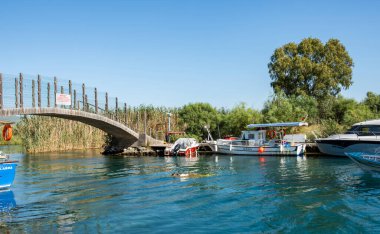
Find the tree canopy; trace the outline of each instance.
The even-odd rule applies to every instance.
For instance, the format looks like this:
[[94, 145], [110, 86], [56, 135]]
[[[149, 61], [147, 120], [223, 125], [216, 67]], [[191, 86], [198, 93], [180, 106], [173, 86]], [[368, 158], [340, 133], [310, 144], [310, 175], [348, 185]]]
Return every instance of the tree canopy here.
[[348, 89], [352, 83], [352, 73], [353, 61], [343, 45], [336, 39], [331, 39], [324, 45], [319, 39], [313, 38], [306, 38], [298, 44], [294, 43], [289, 43], [275, 50], [268, 65], [270, 76], [272, 80], [271, 85], [276, 93], [282, 91], [287, 95], [305, 95], [317, 98], [322, 98], [328, 96], [336, 96], [342, 89]]

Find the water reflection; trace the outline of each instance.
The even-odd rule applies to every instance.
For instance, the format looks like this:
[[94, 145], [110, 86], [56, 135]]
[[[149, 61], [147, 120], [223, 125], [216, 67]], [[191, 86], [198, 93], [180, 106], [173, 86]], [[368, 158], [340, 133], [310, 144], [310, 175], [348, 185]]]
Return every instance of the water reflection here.
[[14, 196], [13, 191], [9, 190], [0, 190], [0, 213], [4, 212], [8, 212], [12, 209], [16, 207], [16, 202]]

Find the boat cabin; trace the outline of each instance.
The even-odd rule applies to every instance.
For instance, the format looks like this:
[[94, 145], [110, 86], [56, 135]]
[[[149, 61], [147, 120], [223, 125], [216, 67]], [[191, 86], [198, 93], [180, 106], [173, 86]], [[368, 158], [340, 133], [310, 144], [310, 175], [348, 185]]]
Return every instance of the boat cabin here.
[[246, 131], [242, 131], [242, 133], [240, 139], [243, 140], [261, 140], [265, 141], [266, 139], [266, 130], [248, 130]]

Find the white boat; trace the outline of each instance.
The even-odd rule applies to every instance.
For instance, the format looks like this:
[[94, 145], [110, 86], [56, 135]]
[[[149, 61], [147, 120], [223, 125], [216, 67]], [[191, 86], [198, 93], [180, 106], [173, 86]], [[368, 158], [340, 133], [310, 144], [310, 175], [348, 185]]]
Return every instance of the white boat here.
[[380, 172], [380, 154], [371, 154], [360, 152], [351, 152], [345, 154], [358, 165], [365, 170], [368, 170]]
[[380, 152], [380, 119], [376, 120], [371, 120], [354, 124], [346, 133], [342, 134], [338, 134], [332, 135], [326, 138], [322, 138], [316, 139], [317, 146], [322, 153], [335, 156], [342, 156], [346, 157], [347, 153], [360, 152], [366, 153], [373, 154]]
[[[294, 127], [308, 126], [308, 123], [304, 122], [286, 122], [284, 123], [251, 124], [246, 127], [254, 129], [256, 130], [253, 130], [242, 131], [241, 137], [237, 139], [221, 139], [217, 140], [217, 152], [219, 153], [233, 155], [273, 155], [289, 155], [296, 156], [304, 154], [306, 146], [306, 136], [303, 134], [292, 134], [286, 135], [285, 128]], [[274, 129], [276, 130], [269, 130]]]
[[179, 139], [175, 141], [173, 145], [169, 148], [165, 149], [165, 150], [164, 154], [167, 156], [196, 156], [197, 154], [197, 150], [199, 146], [199, 143], [193, 138], [179, 138]]

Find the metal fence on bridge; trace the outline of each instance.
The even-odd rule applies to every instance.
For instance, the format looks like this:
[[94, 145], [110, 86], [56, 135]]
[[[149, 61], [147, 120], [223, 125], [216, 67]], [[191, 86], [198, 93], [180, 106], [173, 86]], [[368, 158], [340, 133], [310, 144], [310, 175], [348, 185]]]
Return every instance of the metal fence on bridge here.
[[[139, 133], [143, 132], [154, 137], [157, 135], [156, 130], [146, 126], [147, 121], [146, 112], [139, 114], [137, 120], [132, 120], [128, 118], [128, 106], [126, 102], [122, 102], [116, 97], [111, 97], [107, 92], [103, 92], [94, 87], [89, 87], [84, 84], [74, 83], [70, 80], [61, 80], [54, 77], [36, 76], [21, 74], [18, 75], [0, 74], [0, 109], [23, 108], [32, 108], [55, 107], [59, 108], [80, 110], [97, 114], [102, 115], [126, 125], [131, 129]], [[58, 105], [57, 100], [57, 94], [69, 94], [71, 99], [69, 105]]]

